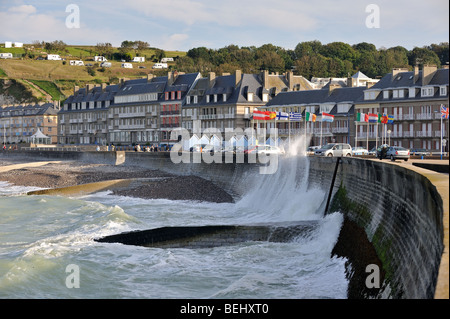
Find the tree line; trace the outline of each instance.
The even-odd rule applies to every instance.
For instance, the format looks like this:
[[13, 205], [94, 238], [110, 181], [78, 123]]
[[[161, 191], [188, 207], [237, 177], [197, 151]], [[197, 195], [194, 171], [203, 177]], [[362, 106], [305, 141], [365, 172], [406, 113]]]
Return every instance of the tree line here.
[[415, 47], [411, 51], [401, 46], [377, 49], [374, 44], [364, 42], [352, 45], [342, 42], [334, 42], [323, 45], [319, 40], [298, 43], [294, 50], [286, 49], [270, 44], [265, 44], [259, 47], [252, 46], [248, 47], [239, 47], [235, 45], [231, 45], [218, 49], [209, 49], [205, 47], [199, 47], [188, 50], [186, 56], [176, 59], [176, 68], [181, 71], [190, 72], [207, 72], [211, 71], [220, 74], [224, 72], [234, 72], [234, 70], [239, 69], [246, 73], [257, 73], [261, 70], [265, 70], [282, 73], [292, 69], [295, 75], [301, 75], [308, 79], [312, 77], [346, 77], [360, 71], [372, 78], [381, 77], [387, 73], [391, 72], [392, 68], [403, 67], [411, 69], [414, 65], [433, 64], [439, 67], [448, 63], [449, 59], [449, 46], [448, 42], [420, 47]]

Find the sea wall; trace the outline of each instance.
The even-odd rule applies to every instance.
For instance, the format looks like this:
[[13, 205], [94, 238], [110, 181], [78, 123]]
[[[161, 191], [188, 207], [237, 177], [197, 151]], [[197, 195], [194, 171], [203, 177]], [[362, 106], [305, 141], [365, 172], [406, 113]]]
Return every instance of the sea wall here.
[[[337, 166], [331, 206], [328, 212], [340, 211], [350, 227], [345, 228], [347, 233], [343, 234], [351, 244], [346, 247], [343, 256], [347, 255], [368, 243], [379, 261], [381, 277], [380, 287], [369, 297], [382, 298], [433, 298], [443, 249], [443, 201], [433, 184], [424, 176], [399, 165], [393, 165], [385, 161], [378, 161], [355, 158], [342, 158]], [[158, 169], [178, 175], [196, 175], [212, 181], [235, 196], [243, 195], [249, 186], [248, 180], [260, 172], [261, 164], [237, 163], [192, 163], [192, 156], [190, 163], [174, 163], [168, 153], [102, 152], [49, 152], [27, 151], [4, 156], [20, 156], [32, 159], [65, 159], [117, 165], [132, 165], [148, 169]], [[327, 158], [309, 157], [309, 165], [308, 188], [317, 187], [329, 192], [336, 166], [337, 158]], [[369, 276], [364, 264], [349, 266], [349, 278], [361, 282]], [[362, 292], [361, 298], [369, 296]], [[355, 277], [355, 273], [359, 273], [361, 277]], [[364, 269], [355, 269], [355, 267], [364, 267]], [[362, 234], [356, 230], [362, 230]]]

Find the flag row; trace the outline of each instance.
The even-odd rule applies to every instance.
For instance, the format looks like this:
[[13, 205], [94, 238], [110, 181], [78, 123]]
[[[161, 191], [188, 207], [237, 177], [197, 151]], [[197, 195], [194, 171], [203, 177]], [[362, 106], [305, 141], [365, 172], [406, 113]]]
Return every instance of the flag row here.
[[394, 121], [394, 116], [392, 115], [381, 114], [369, 113], [357, 113], [356, 120], [355, 122], [364, 123], [375, 123], [392, 124]]
[[262, 111], [255, 109], [253, 112], [253, 119], [256, 120], [284, 120], [297, 121], [301, 121], [302, 119], [302, 114], [298, 112], [288, 112], [290, 113], [284, 112]]

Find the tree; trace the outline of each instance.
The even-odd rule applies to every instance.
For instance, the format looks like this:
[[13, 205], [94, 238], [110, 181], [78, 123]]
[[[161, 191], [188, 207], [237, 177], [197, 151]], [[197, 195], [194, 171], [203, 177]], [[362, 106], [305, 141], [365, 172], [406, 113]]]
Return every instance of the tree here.
[[97, 55], [108, 57], [106, 58], [111, 59], [112, 55], [114, 51], [113, 47], [112, 47], [111, 43], [97, 43], [96, 48], [96, 52], [99, 54]]
[[436, 54], [436, 53], [426, 47], [418, 48], [420, 47], [416, 47], [411, 51], [410, 52], [408, 58], [409, 61], [409, 65], [414, 65], [418, 64], [422, 65], [427, 64], [435, 65], [438, 67], [440, 66], [440, 62], [439, 58]]
[[310, 56], [320, 54], [322, 50], [322, 45], [320, 41], [316, 40], [312, 41], [302, 42], [295, 47], [294, 51], [296, 59], [300, 59], [302, 57], [306, 55]]
[[428, 49], [432, 50], [438, 57], [442, 66], [448, 63], [449, 61], [449, 43], [447, 42], [443, 42], [439, 44], [430, 44], [432, 45], [428, 46]]
[[141, 54], [143, 50], [144, 50], [149, 48], [149, 44], [148, 42], [137, 40], [139, 41], [134, 41], [133, 46], [135, 53], [137, 56]]
[[353, 63], [356, 62], [359, 56], [359, 52], [352, 48], [349, 44], [341, 42], [332, 42], [323, 46], [321, 52], [325, 57], [334, 58], [332, 59], [336, 58], [342, 61], [347, 60]]

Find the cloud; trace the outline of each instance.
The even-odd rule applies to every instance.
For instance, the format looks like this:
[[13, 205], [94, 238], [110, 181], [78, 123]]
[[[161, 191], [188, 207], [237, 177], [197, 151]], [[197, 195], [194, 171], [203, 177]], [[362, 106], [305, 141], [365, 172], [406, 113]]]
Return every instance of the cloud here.
[[13, 7], [9, 8], [8, 11], [14, 14], [16, 13], [19, 14], [24, 14], [26, 15], [35, 13], [38, 10], [32, 5], [20, 5], [22, 6]]
[[173, 34], [168, 37], [169, 38], [163, 39], [162, 38], [158, 44], [158, 46], [165, 50], [169, 50], [173, 51], [178, 50], [185, 45], [186, 41], [190, 38], [188, 34]]

